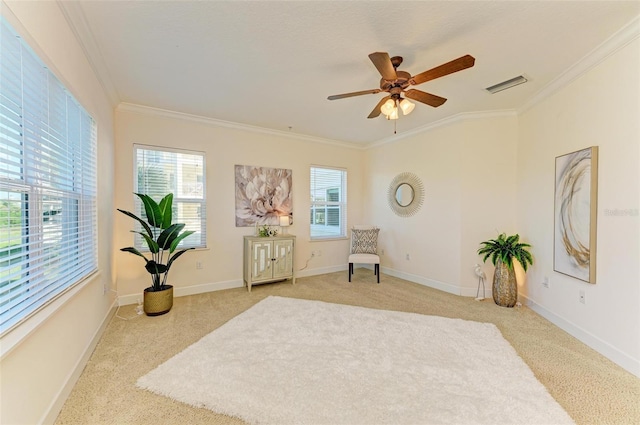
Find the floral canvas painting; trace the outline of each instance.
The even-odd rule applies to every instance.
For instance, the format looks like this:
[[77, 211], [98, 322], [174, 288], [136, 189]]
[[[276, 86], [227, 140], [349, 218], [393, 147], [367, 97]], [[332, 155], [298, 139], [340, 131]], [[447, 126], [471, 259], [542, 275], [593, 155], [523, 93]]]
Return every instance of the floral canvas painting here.
[[244, 227], [266, 225], [279, 225], [279, 216], [287, 216], [292, 217], [292, 170], [241, 165], [235, 165], [236, 227]]
[[595, 283], [596, 223], [598, 147], [591, 147], [579, 151], [570, 153], [556, 158], [555, 182], [555, 203], [554, 262], [554, 270], [587, 282]]

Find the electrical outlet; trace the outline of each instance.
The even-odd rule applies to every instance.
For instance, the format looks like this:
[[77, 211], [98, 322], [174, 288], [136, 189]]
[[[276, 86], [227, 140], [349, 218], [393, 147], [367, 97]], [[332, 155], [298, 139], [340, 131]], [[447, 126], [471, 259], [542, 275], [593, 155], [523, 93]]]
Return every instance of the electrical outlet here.
[[381, 249], [381, 255], [384, 256], [385, 252], [385, 250], [383, 249]]
[[549, 278], [545, 276], [542, 282], [541, 281], [542, 286], [547, 287], [545, 288], [550, 288], [550, 283]]
[[406, 260], [409, 261], [411, 260], [411, 257], [409, 253], [406, 253]]
[[196, 261], [196, 269], [202, 269], [202, 262], [200, 261]]
[[586, 297], [585, 292], [584, 290], [580, 290], [579, 293], [579, 299], [580, 303], [585, 304], [586, 304]]
[[322, 256], [322, 250], [317, 250], [316, 252], [316, 256]]

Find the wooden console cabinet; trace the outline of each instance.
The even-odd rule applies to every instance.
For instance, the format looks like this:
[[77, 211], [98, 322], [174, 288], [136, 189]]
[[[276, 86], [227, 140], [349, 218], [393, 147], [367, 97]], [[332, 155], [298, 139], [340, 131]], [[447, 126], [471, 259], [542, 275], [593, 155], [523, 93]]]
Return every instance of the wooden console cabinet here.
[[267, 237], [244, 236], [244, 269], [243, 274], [244, 282], [250, 293], [252, 285], [277, 281], [288, 279], [292, 279], [292, 283], [295, 284], [294, 265], [294, 258], [295, 236], [291, 235], [281, 235], [283, 236]]

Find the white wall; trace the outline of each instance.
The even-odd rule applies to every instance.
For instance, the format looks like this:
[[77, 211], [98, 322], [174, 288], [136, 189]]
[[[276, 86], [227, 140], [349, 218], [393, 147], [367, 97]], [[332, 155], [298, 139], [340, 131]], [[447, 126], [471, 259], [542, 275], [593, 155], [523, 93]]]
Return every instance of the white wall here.
[[[473, 272], [475, 264], [481, 262], [476, 253], [481, 241], [496, 237], [499, 232], [515, 232], [515, 189], [517, 118], [514, 112], [498, 114], [476, 114], [464, 115], [421, 133], [367, 150], [366, 192], [364, 209], [366, 222], [378, 225], [381, 229], [379, 244], [385, 251], [381, 266], [385, 272], [449, 292], [469, 296], [476, 294], [477, 281]], [[395, 176], [403, 172], [412, 172], [422, 180], [425, 188], [425, 201], [421, 209], [412, 217], [398, 217], [387, 205], [388, 186]], [[483, 266], [490, 281], [493, 271], [492, 265]]]
[[45, 319], [44, 314], [37, 314], [15, 330], [2, 337], [2, 358], [0, 362], [0, 424], [19, 424], [52, 423], [90, 354], [108, 315], [113, 301], [113, 294], [108, 291], [112, 284], [112, 230], [113, 214], [112, 189], [113, 167], [113, 108], [68, 26], [56, 2], [11, 2], [0, 3], [2, 14], [14, 27], [94, 118], [98, 125], [98, 165], [99, 273], [47, 308], [49, 317]]
[[[192, 251], [182, 256], [172, 267], [169, 279], [177, 296], [225, 288], [242, 286], [242, 236], [254, 234], [254, 227], [235, 227], [234, 164], [293, 169], [293, 224], [287, 232], [296, 235], [295, 267], [299, 276], [346, 269], [348, 243], [347, 239], [318, 242], [309, 242], [309, 177], [311, 164], [340, 167], [348, 170], [348, 222], [351, 223], [362, 214], [363, 197], [362, 192], [362, 150], [330, 144], [313, 142], [289, 133], [269, 131], [252, 131], [239, 125], [226, 125], [212, 120], [130, 105], [121, 105], [116, 112], [116, 157], [115, 207], [130, 211], [134, 211], [133, 178], [133, 143], [186, 149], [204, 152], [206, 160], [207, 229], [207, 249]], [[128, 231], [133, 228], [133, 220], [118, 213], [115, 219], [115, 251], [118, 295], [123, 303], [132, 303], [141, 297], [144, 288], [150, 285], [149, 274], [144, 270], [142, 259], [127, 253], [120, 252], [119, 248], [133, 245], [133, 235]], [[309, 261], [307, 268], [303, 270], [312, 250], [322, 250], [322, 255]], [[202, 262], [203, 268], [196, 271], [195, 262]]]
[[[640, 178], [640, 59], [640, 40], [635, 40], [553, 95], [522, 114], [520, 121], [517, 188], [518, 198], [517, 224], [520, 231], [529, 236], [533, 245], [536, 264], [528, 274], [530, 284], [525, 289], [526, 296], [540, 313], [640, 377], [640, 218], [639, 214]], [[591, 146], [599, 146], [599, 157], [596, 284], [590, 284], [553, 271], [553, 253], [554, 165], [555, 157]], [[545, 288], [540, 283], [544, 277], [550, 277], [550, 288]], [[586, 304], [579, 303], [579, 291], [585, 291]], [[607, 213], [614, 210], [624, 211], [623, 215]]]

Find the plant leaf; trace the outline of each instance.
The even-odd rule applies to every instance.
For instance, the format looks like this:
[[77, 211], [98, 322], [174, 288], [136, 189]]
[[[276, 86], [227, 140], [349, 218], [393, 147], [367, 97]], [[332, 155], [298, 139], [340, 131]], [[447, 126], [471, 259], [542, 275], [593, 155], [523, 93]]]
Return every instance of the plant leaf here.
[[185, 231], [176, 238], [175, 238], [171, 244], [170, 249], [170, 253], [173, 253], [177, 247], [180, 242], [185, 238], [189, 236], [194, 233], [195, 233], [195, 231], [189, 230], [190, 231]]
[[140, 252], [135, 248], [133, 247], [128, 247], [124, 248], [119, 249], [124, 252], [128, 252], [141, 257], [147, 262], [149, 262], [149, 260]]
[[506, 244], [509, 245], [513, 245], [517, 243], [519, 239], [519, 235], [517, 234], [510, 236], [506, 239]]
[[145, 267], [148, 272], [153, 275], [158, 275], [164, 273], [166, 273], [168, 269], [167, 265], [161, 264], [156, 262], [152, 260], [151, 260], [149, 261], [148, 261]]
[[151, 229], [149, 225], [145, 221], [134, 214], [128, 211], [123, 210], [121, 209], [117, 209], [117, 210], [126, 215], [140, 222], [143, 227], [149, 236], [149, 237], [153, 237], [153, 234]]
[[491, 260], [494, 266], [495, 265], [496, 265], [497, 260], [499, 257], [499, 252], [497, 251], [493, 251], [492, 253]]
[[145, 194], [135, 193], [141, 199], [145, 209], [145, 213], [149, 224], [154, 227], [161, 228], [163, 218], [161, 212], [159, 205], [149, 196]]
[[159, 207], [162, 218], [161, 229], [165, 229], [171, 226], [172, 220], [172, 210], [173, 194], [169, 192], [160, 202]]
[[170, 226], [166, 229], [162, 231], [162, 232], [158, 238], [158, 242], [159, 246], [163, 249], [169, 249], [173, 241], [179, 236], [180, 232], [186, 225], [182, 223], [177, 223]]
[[192, 247], [191, 248], [187, 248], [177, 252], [170, 258], [167, 264], [167, 273], [170, 268], [173, 262], [180, 256], [189, 250], [196, 249]]
[[159, 252], [159, 247], [157, 242], [155, 241], [150, 237], [144, 233], [143, 232], [133, 231], [133, 230], [130, 232], [139, 234], [144, 238], [151, 253], [155, 253]]

